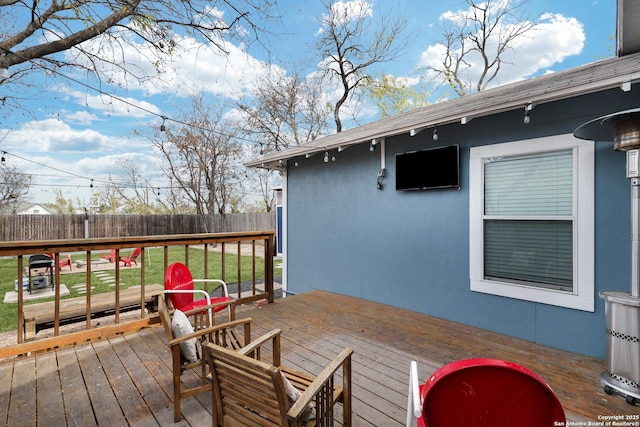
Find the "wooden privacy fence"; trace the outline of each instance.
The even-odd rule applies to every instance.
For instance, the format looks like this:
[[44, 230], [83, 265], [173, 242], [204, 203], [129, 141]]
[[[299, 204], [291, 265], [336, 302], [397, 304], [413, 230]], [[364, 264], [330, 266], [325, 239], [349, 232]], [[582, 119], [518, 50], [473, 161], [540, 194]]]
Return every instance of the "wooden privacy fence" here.
[[275, 212], [267, 213], [250, 213], [215, 215], [167, 215], [105, 214], [21, 215], [0, 215], [0, 241], [19, 241], [65, 239], [98, 238], [184, 234], [241, 232], [260, 230], [276, 230], [276, 219]]

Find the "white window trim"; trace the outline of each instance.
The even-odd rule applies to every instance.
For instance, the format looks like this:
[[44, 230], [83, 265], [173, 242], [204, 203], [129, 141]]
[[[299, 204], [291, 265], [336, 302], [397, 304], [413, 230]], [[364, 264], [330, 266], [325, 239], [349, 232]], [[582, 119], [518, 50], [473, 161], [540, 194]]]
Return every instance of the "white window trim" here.
[[[593, 312], [595, 303], [594, 256], [594, 175], [595, 155], [594, 142], [576, 139], [572, 134], [567, 134], [486, 146], [472, 147], [470, 151], [469, 187], [470, 255], [470, 287], [472, 291]], [[574, 256], [573, 293], [483, 279], [483, 254], [483, 159], [488, 158], [529, 154], [572, 149], [574, 153], [574, 201], [573, 213], [574, 223]]]

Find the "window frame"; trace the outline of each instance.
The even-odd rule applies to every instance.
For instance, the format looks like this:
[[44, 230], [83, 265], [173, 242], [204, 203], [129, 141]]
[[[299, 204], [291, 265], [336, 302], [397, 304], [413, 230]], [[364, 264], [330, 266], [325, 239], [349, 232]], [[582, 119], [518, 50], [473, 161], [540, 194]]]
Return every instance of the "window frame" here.
[[[594, 216], [595, 208], [595, 145], [593, 141], [586, 141], [575, 138], [571, 133], [546, 137], [483, 146], [471, 147], [469, 165], [469, 209], [470, 251], [470, 287], [471, 291], [586, 311], [595, 312], [595, 294], [594, 264], [595, 256], [595, 221]], [[573, 151], [573, 250], [573, 288], [572, 292], [484, 279], [484, 159], [489, 158], [514, 156], [559, 151], [569, 149]]]

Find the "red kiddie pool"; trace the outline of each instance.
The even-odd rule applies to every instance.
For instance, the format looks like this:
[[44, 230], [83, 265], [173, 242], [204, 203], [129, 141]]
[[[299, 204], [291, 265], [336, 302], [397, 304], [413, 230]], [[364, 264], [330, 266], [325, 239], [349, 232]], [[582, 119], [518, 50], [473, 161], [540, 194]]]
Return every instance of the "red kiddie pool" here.
[[418, 420], [418, 426], [435, 427], [499, 427], [503, 426], [532, 427], [563, 426], [567, 424], [563, 408], [553, 391], [541, 377], [532, 371], [517, 364], [501, 360], [480, 358], [457, 361], [446, 365], [436, 371], [421, 388], [421, 399], [423, 406], [422, 418]]

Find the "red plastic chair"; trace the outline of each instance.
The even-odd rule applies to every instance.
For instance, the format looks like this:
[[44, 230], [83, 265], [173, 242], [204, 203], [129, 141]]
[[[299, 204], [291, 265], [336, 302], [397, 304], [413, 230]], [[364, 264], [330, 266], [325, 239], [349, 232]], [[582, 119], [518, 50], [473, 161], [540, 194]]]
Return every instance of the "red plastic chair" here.
[[[436, 371], [418, 391], [417, 380], [417, 365], [412, 361], [407, 420], [408, 426], [412, 415], [417, 416], [419, 427], [466, 427], [481, 426], [504, 427], [508, 426], [529, 427], [550, 427], [556, 425], [566, 425], [566, 417], [562, 406], [557, 397], [547, 383], [534, 372], [517, 364], [501, 360], [480, 358], [457, 361], [444, 366]], [[416, 394], [420, 396], [416, 403]]]
[[115, 259], [116, 255], [116, 251], [117, 250], [114, 249], [110, 250], [109, 254], [103, 253], [102, 252], [101, 257], [102, 259], [106, 259], [111, 263], [113, 263]]
[[124, 257], [120, 257], [119, 261], [125, 264], [123, 265], [126, 266], [131, 267], [134, 263], [137, 267], [137, 257], [140, 256], [141, 252], [141, 248], [135, 248], [132, 254], [128, 255]]
[[[68, 266], [70, 267], [70, 271], [72, 271], [72, 260], [70, 254], [67, 254], [65, 258], [64, 259], [61, 255], [59, 261], [59, 270], [61, 270], [64, 266]], [[55, 253], [47, 253], [46, 255], [50, 257], [53, 260], [55, 260]], [[48, 272], [48, 267], [46, 271]]]
[[[227, 286], [225, 282], [218, 279], [193, 279], [191, 274], [187, 266], [181, 263], [172, 263], [167, 269], [165, 276], [165, 291], [168, 295], [174, 308], [184, 312], [195, 308], [221, 302], [226, 302], [231, 301], [228, 292]], [[206, 283], [219, 283], [222, 287], [223, 293], [223, 297], [211, 297], [208, 293], [203, 290], [194, 289], [194, 283]], [[227, 308], [231, 316], [230, 307], [223, 305], [213, 309], [215, 313]], [[194, 299], [196, 293], [204, 294], [204, 298]]]

